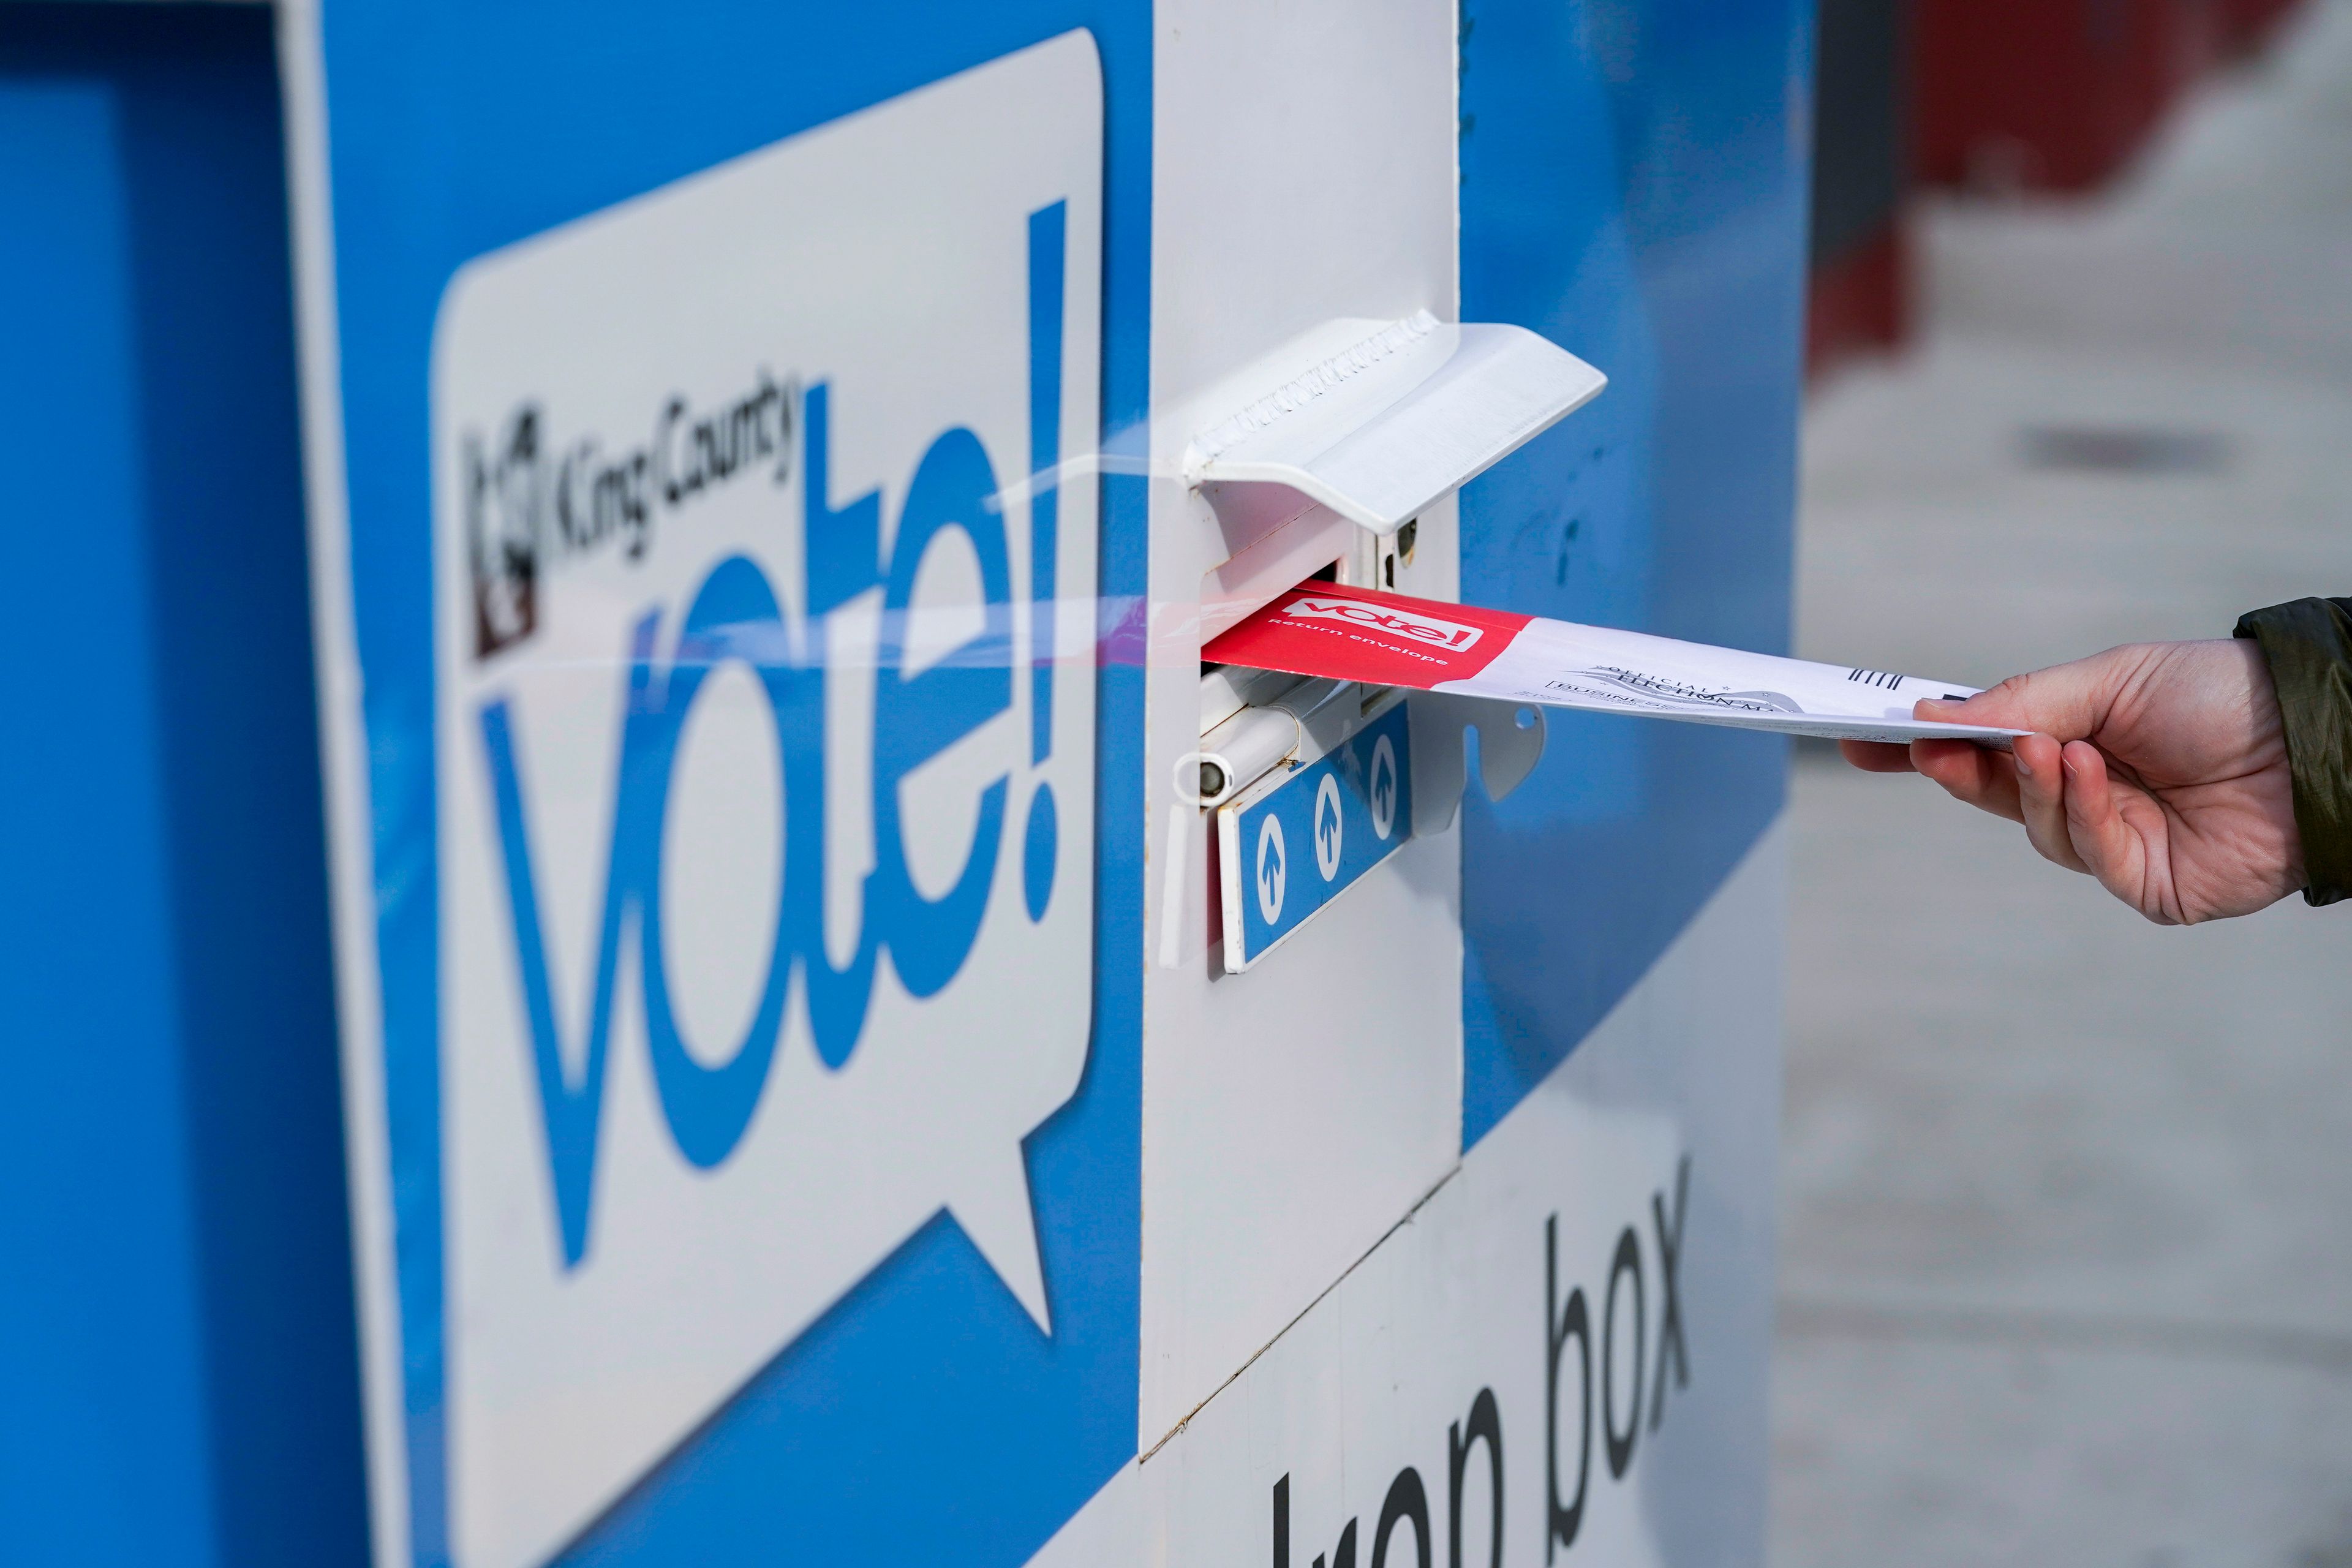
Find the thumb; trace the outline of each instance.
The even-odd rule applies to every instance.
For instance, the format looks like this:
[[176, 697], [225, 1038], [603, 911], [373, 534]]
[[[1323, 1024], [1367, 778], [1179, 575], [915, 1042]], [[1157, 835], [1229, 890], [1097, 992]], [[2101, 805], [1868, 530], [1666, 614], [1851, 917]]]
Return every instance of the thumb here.
[[2011, 678], [1962, 701], [1923, 700], [1915, 706], [1916, 716], [1923, 720], [2020, 730], [2052, 735], [2062, 742], [2084, 739], [2095, 733], [2132, 670], [2139, 664], [2135, 647], [2117, 647], [2086, 658]]

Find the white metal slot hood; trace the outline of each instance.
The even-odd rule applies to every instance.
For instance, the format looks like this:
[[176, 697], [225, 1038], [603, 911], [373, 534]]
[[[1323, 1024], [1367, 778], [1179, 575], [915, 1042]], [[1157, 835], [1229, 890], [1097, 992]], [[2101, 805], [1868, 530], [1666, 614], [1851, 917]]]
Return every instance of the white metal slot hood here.
[[1354, 345], [1280, 385], [1192, 438], [1185, 456], [1185, 478], [1195, 487], [1258, 482], [1285, 486], [1384, 536], [1594, 397], [1607, 385], [1603, 374], [1531, 331], [1502, 323], [1442, 323], [1426, 310], [1395, 322], [1361, 321], [1365, 332]]

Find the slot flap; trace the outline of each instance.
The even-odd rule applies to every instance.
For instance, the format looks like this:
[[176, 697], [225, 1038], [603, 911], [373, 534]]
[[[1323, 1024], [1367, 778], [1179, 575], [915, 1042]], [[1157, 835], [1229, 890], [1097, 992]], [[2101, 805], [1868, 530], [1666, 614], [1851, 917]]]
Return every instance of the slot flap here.
[[1194, 437], [1186, 454], [1186, 477], [1215, 500], [1217, 485], [1273, 484], [1287, 487], [1385, 536], [1596, 395], [1607, 384], [1601, 373], [1533, 331], [1503, 323], [1444, 323], [1423, 311], [1378, 329]]

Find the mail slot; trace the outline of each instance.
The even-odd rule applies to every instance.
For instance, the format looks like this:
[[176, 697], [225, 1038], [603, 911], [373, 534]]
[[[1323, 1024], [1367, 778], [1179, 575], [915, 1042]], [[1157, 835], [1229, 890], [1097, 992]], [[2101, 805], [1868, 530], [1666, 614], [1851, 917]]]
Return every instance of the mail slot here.
[[[1461, 487], [1600, 395], [1607, 381], [1601, 373], [1536, 333], [1505, 323], [1444, 324], [1425, 309], [1396, 321], [1335, 319], [1274, 350], [1190, 406], [1189, 417], [1236, 405], [1188, 437], [1179, 468], [1196, 514], [1214, 522], [1212, 549], [1231, 551], [1202, 574], [1198, 622], [1204, 642], [1265, 602], [1311, 565], [1334, 581], [1392, 589], [1445, 572], [1454, 542], [1449, 502]], [[1391, 788], [1409, 790], [1410, 727], [1400, 712], [1382, 758], [1379, 792], [1349, 739], [1391, 704], [1384, 694], [1365, 695], [1353, 713], [1334, 705], [1330, 684], [1290, 687], [1226, 713], [1217, 704], [1233, 681], [1214, 671], [1205, 676], [1201, 749], [1176, 761], [1160, 942], [1163, 966], [1177, 967], [1188, 944], [1183, 887], [1195, 838], [1214, 838], [1219, 873], [1210, 914], [1228, 973], [1240, 973], [1403, 844], [1391, 830]], [[1333, 757], [1315, 776], [1329, 783], [1309, 811], [1309, 835], [1320, 847], [1341, 842], [1342, 799], [1385, 802], [1370, 818], [1381, 853], [1369, 860], [1318, 852], [1318, 879], [1293, 884], [1287, 874], [1297, 804], [1281, 781], [1261, 777], [1278, 760], [1288, 772], [1316, 765]], [[1182, 813], [1187, 801], [1217, 813], [1206, 835], [1196, 836]], [[1434, 703], [1420, 718], [1424, 729], [1441, 722]], [[1432, 515], [1431, 542], [1422, 544], [1423, 514]], [[1457, 748], [1459, 736], [1446, 736], [1433, 750]], [[1427, 806], [1451, 816], [1452, 798]], [[1246, 804], [1229, 798], [1255, 783]], [[1245, 809], [1252, 837], [1238, 839]]]

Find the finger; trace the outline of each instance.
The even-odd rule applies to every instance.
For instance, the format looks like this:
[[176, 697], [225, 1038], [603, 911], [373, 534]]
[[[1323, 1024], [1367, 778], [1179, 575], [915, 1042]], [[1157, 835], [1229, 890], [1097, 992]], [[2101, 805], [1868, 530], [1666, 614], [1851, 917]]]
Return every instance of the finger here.
[[1875, 773], [1903, 773], [1916, 771], [1906, 745], [1843, 740], [1839, 743], [1842, 754], [1848, 763], [1863, 771]]
[[2070, 869], [2087, 873], [2091, 869], [2076, 851], [2069, 833], [2065, 777], [2061, 743], [2044, 733], [2019, 737], [2013, 750], [2022, 821], [2030, 842], [2044, 858]]
[[2013, 821], [2022, 821], [2012, 758], [1965, 742], [1938, 740], [1912, 742], [1911, 759], [1916, 768], [1964, 803]]
[[2179, 916], [2147, 899], [2149, 847], [2125, 819], [2105, 757], [2095, 746], [2076, 741], [2063, 747], [2062, 766], [2065, 776], [2065, 807], [2069, 840], [2084, 868], [2110, 892], [2162, 923], [2177, 923]]
[[1915, 705], [1915, 716], [1930, 721], [1976, 724], [2040, 732], [2065, 742], [2092, 735], [2120, 689], [2146, 662], [2150, 651], [2146, 646], [2126, 646], [2066, 664], [2009, 678], [1994, 687], [1958, 702], [1927, 699]]

